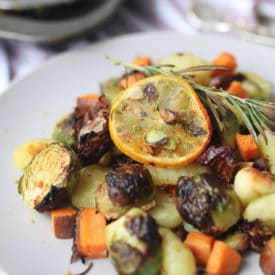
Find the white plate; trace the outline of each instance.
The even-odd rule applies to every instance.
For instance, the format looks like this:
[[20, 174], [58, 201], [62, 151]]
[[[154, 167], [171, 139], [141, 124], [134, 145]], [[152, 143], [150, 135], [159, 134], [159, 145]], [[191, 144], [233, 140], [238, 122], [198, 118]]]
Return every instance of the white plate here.
[[[1, 158], [0, 181], [0, 268], [4, 274], [14, 275], [47, 274], [56, 275], [65, 274], [68, 269], [72, 242], [55, 239], [51, 231], [49, 216], [27, 209], [20, 200], [17, 191], [17, 187], [14, 183], [21, 173], [13, 166], [12, 155], [14, 148], [23, 142], [33, 138], [42, 137], [50, 137], [53, 126], [57, 119], [71, 110], [78, 95], [90, 92], [99, 92], [99, 82], [113, 76], [119, 75], [124, 70], [115, 66], [106, 60], [104, 56], [109, 55], [125, 61], [130, 61], [137, 55], [150, 55], [156, 60], [160, 57], [176, 52], [192, 52], [211, 60], [222, 51], [229, 51], [236, 55], [241, 69], [251, 70], [261, 74], [271, 81], [274, 79], [273, 63], [275, 65], [275, 50], [268, 48], [249, 44], [245, 42], [213, 36], [185, 36], [173, 33], [161, 32], [130, 35], [100, 43], [81, 50], [62, 55], [52, 60], [38, 70], [23, 79], [12, 84], [8, 90], [0, 97], [0, 154]], [[108, 260], [95, 261], [94, 267], [89, 274], [115, 274], [114, 270]], [[252, 275], [261, 273], [258, 264], [258, 258], [254, 255], [247, 259], [241, 274]]]

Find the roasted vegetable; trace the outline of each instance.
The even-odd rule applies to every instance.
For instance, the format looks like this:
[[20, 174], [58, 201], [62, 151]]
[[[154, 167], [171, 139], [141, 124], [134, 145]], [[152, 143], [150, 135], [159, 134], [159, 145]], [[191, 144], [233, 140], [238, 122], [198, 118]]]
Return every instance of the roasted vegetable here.
[[247, 167], [238, 171], [235, 177], [234, 182], [234, 189], [243, 206], [245, 206], [254, 200], [266, 194], [275, 193], [275, 175], [267, 172], [260, 171], [252, 167]]
[[83, 208], [78, 211], [76, 219], [75, 238], [74, 237], [73, 254], [72, 261], [76, 260], [79, 256], [81, 257], [98, 258], [105, 258], [107, 255], [106, 232], [106, 221], [103, 215], [94, 208]]
[[197, 158], [196, 162], [200, 164], [208, 167], [219, 176], [227, 182], [229, 182], [233, 179], [235, 171], [235, 159], [231, 149], [229, 146], [217, 146], [211, 145]]
[[122, 89], [119, 85], [120, 78], [112, 78], [110, 79], [105, 81], [101, 83], [100, 88], [101, 86], [101, 91], [106, 97], [110, 105], [112, 105], [113, 102], [119, 94]]
[[154, 198], [156, 203], [156, 206], [150, 211], [150, 215], [155, 219], [157, 224], [163, 227], [170, 228], [174, 228], [182, 224], [182, 219], [179, 213], [176, 208], [175, 201], [176, 201], [175, 196], [171, 195], [166, 192], [161, 190], [157, 190]]
[[233, 74], [220, 74], [212, 77], [209, 85], [210, 87], [214, 87], [217, 89], [221, 89], [225, 90], [230, 86], [231, 82], [236, 81], [240, 82], [244, 80], [245, 78], [246, 77], [242, 74], [240, 73], [237, 73]]
[[13, 155], [13, 161], [16, 167], [22, 169], [23, 169], [32, 161], [33, 157], [45, 147], [53, 140], [50, 139], [35, 139], [25, 142], [17, 147], [14, 152]]
[[62, 207], [70, 202], [70, 195], [74, 186], [79, 179], [80, 167], [80, 162], [73, 150], [63, 143], [57, 141], [52, 143], [51, 143], [38, 153], [35, 156], [30, 164], [24, 169], [24, 173], [19, 182], [18, 190], [22, 199], [27, 206], [41, 212]]
[[107, 185], [105, 181], [104, 181], [97, 187], [95, 195], [96, 206], [99, 211], [104, 215], [107, 220], [111, 220], [119, 218], [121, 216], [126, 213], [129, 209], [129, 207], [125, 206], [126, 207], [115, 206], [110, 199], [108, 194]]
[[249, 247], [249, 242], [248, 238], [246, 234], [238, 230], [234, 232], [226, 236], [226, 237], [224, 240], [225, 243], [232, 248], [240, 252], [242, 252], [246, 251]]
[[62, 142], [70, 146], [75, 149], [76, 149], [77, 143], [76, 132], [74, 126], [76, 122], [76, 116], [75, 112], [73, 112], [67, 115], [59, 121], [56, 124], [54, 128], [52, 136], [53, 138]]
[[184, 239], [184, 244], [188, 247], [189, 247], [193, 254], [194, 254], [197, 264], [204, 267], [206, 266], [208, 259], [211, 253], [212, 249], [215, 239], [213, 236], [203, 233], [199, 232], [189, 232], [187, 235], [185, 241]]
[[246, 235], [247, 238], [249, 243], [249, 247], [255, 251], [260, 252], [266, 243], [270, 240], [272, 236], [272, 232], [269, 227], [266, 226], [261, 220], [257, 219], [252, 221], [248, 221], [244, 219], [243, 221], [242, 219], [239, 225], [239, 228], [242, 233]]
[[233, 95], [240, 98], [249, 98], [249, 95], [247, 91], [243, 88], [242, 84], [238, 81], [234, 81], [232, 82], [231, 82], [229, 87], [228, 87], [227, 91]]
[[75, 224], [75, 220], [77, 212], [74, 208], [70, 207], [65, 207], [67, 208], [62, 208], [54, 210], [51, 211], [51, 222], [52, 230], [54, 234], [55, 237], [61, 239], [69, 239], [74, 237]]
[[243, 216], [243, 217], [249, 221], [253, 221], [257, 219], [259, 219], [267, 226], [273, 231], [275, 231], [275, 214], [274, 216], [275, 210], [275, 193], [271, 194], [270, 194], [262, 196], [254, 200], [248, 204], [244, 211]]
[[190, 178], [186, 177], [180, 177], [177, 184], [176, 201], [177, 208], [184, 220], [203, 232], [215, 235], [218, 235], [225, 232], [239, 220], [241, 213], [241, 208], [240, 203], [231, 186], [222, 181], [219, 177], [211, 174], [204, 174]]
[[176, 275], [181, 274], [196, 275], [196, 263], [195, 258], [190, 249], [169, 229], [161, 228], [159, 230], [162, 240], [162, 251], [163, 255], [162, 268], [162, 274], [169, 275]]
[[135, 205], [143, 201], [146, 197], [150, 197], [154, 191], [154, 187], [151, 175], [147, 168], [142, 165], [138, 164], [133, 164], [131, 165], [124, 165], [112, 170], [106, 174], [106, 180], [108, 192], [109, 197], [113, 204], [120, 206]]
[[105, 182], [100, 185], [97, 189], [96, 194], [96, 204], [99, 210], [104, 214], [107, 219], [115, 219], [122, 215], [128, 211], [130, 207], [139, 206], [139, 207], [150, 208], [154, 205], [153, 199], [154, 191], [154, 186], [149, 172], [143, 165], [137, 164], [133, 164], [129, 165], [123, 165], [108, 172], [105, 177]]
[[264, 247], [261, 253], [260, 260], [260, 266], [262, 270], [265, 275], [271, 275], [275, 274], [275, 238], [272, 238]]
[[265, 131], [265, 138], [261, 133], [258, 138], [258, 145], [260, 154], [267, 162], [268, 167], [271, 173], [275, 173], [275, 150], [274, 152], [275, 144], [275, 132]]
[[243, 71], [241, 73], [244, 77], [244, 78], [241, 83], [245, 90], [249, 93], [250, 97], [255, 99], [262, 100], [268, 100], [270, 97], [272, 91], [272, 87], [271, 83], [264, 79], [260, 76], [257, 74], [251, 72]]
[[180, 176], [192, 177], [193, 176], [203, 173], [207, 172], [210, 170], [207, 168], [195, 163], [192, 163], [185, 166], [177, 168], [161, 168], [150, 165], [145, 165], [145, 166], [150, 172], [151, 173], [154, 184], [154, 185], [159, 186], [173, 185], [177, 185], [177, 181]]
[[92, 164], [82, 169], [80, 174], [80, 178], [78, 183], [73, 190], [72, 195], [72, 203], [75, 207], [80, 208], [95, 208], [96, 206], [95, 198], [96, 194], [96, 190], [99, 185], [104, 181], [106, 173], [111, 169], [97, 164]]
[[221, 52], [212, 62], [213, 65], [226, 67], [226, 68], [230, 69], [228, 71], [220, 70], [216, 70], [212, 71], [212, 76], [214, 76], [222, 74], [231, 74], [236, 70], [238, 63], [237, 65], [237, 60], [235, 56], [233, 54], [223, 51], [225, 52]]
[[112, 262], [119, 274], [154, 275], [158, 273], [160, 269], [162, 260], [161, 243], [161, 238], [156, 224], [153, 218], [138, 208], [133, 208], [123, 216], [116, 221], [108, 225], [106, 231], [108, 252]]
[[94, 110], [95, 114], [94, 118], [85, 121], [84, 117], [78, 134], [78, 141], [77, 152], [80, 158], [82, 165], [85, 166], [96, 162], [107, 152], [113, 147], [113, 143], [109, 135], [108, 126], [109, 108], [109, 104], [105, 96], [101, 96], [98, 101], [96, 105]]
[[209, 274], [222, 275], [237, 274], [240, 268], [242, 258], [240, 254], [234, 249], [229, 246], [225, 243], [217, 239], [214, 243], [213, 248], [209, 257], [206, 267], [206, 273]]
[[258, 146], [254, 140], [253, 136], [250, 134], [244, 134], [237, 133], [236, 136], [235, 141], [236, 139], [236, 145], [239, 152], [241, 156], [244, 161], [252, 161], [258, 158], [259, 156]]
[[[203, 59], [197, 55], [195, 55], [191, 53], [177, 53], [179, 54], [175, 54], [162, 58], [160, 61], [160, 65], [172, 65], [171, 67], [167, 67], [168, 70], [176, 70], [176, 71], [185, 69], [190, 67], [203, 65], [207, 65], [208, 63]], [[211, 73], [208, 71], [201, 71], [199, 72], [193, 72], [189, 74], [196, 76], [195, 77], [196, 81], [203, 85], [208, 85], [210, 78]]]

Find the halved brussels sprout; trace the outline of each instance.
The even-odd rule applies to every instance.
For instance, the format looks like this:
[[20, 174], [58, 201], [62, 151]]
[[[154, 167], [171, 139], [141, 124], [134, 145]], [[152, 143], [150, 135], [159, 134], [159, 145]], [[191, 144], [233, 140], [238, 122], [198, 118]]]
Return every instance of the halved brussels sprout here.
[[162, 260], [161, 243], [161, 238], [156, 223], [152, 217], [138, 208], [133, 208], [118, 220], [108, 225], [106, 231], [107, 245], [110, 258], [119, 274], [154, 275], [158, 273], [160, 269]]
[[77, 141], [76, 134], [74, 127], [76, 121], [76, 117], [75, 113], [70, 113], [58, 121], [55, 126], [53, 131], [52, 136], [53, 138], [62, 142], [70, 146], [75, 149], [76, 149], [77, 145]]
[[52, 143], [51, 143], [42, 150], [35, 156], [30, 164], [24, 169], [24, 173], [19, 182], [18, 189], [20, 195], [25, 204], [29, 207], [41, 212], [58, 208], [70, 203], [70, 194], [76, 182], [78, 181], [80, 172], [80, 162], [73, 150], [63, 143], [57, 141]]
[[209, 174], [204, 174], [190, 178], [186, 177], [180, 177], [178, 181], [176, 197], [176, 204], [179, 212], [185, 221], [201, 231], [210, 234], [219, 235], [225, 232], [239, 220], [241, 215], [241, 206], [239, 201], [231, 186], [222, 181], [220, 178], [215, 175]]

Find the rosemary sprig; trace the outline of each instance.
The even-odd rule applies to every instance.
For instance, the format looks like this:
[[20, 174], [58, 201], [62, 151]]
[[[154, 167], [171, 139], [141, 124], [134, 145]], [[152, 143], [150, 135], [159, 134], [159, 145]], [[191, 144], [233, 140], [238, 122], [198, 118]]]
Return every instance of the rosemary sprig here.
[[259, 134], [261, 134], [266, 137], [265, 131], [269, 131], [273, 132], [275, 129], [275, 103], [245, 98], [240, 98], [222, 90], [204, 86], [198, 84], [190, 74], [190, 73], [199, 71], [220, 70], [228, 70], [228, 68], [219, 66], [208, 65], [204, 66], [196, 66], [177, 71], [175, 70], [166, 70], [174, 66], [167, 64], [162, 65], [146, 66], [139, 66], [123, 62], [108, 56], [107, 59], [113, 62], [114, 64], [123, 66], [129, 69], [141, 72], [148, 76], [156, 75], [157, 74], [168, 75], [181, 77], [188, 81], [189, 83], [197, 93], [204, 105], [212, 112], [213, 116], [216, 121], [218, 126], [221, 131], [223, 130], [223, 124], [222, 119], [224, 111], [228, 111], [235, 115], [240, 124], [245, 125], [248, 130], [253, 136], [256, 142]]

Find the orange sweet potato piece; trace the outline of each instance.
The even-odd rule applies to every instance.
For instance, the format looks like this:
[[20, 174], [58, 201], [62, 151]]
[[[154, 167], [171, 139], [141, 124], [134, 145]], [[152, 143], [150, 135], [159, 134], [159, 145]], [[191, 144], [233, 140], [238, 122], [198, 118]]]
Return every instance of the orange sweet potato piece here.
[[99, 95], [94, 94], [90, 93], [88, 93], [86, 94], [81, 95], [77, 98], [81, 99], [85, 99], [95, 102], [97, 102], [99, 98]]
[[252, 134], [244, 135], [237, 133], [235, 137], [236, 144], [239, 151], [242, 157], [245, 161], [253, 160], [257, 158], [259, 156], [259, 152], [257, 146], [257, 145], [254, 140]]
[[135, 72], [131, 74], [125, 76], [120, 80], [119, 85], [121, 88], [125, 89], [131, 86], [136, 82], [139, 80], [143, 79], [145, 77], [143, 73], [139, 72]]
[[214, 76], [222, 74], [232, 74], [236, 68], [237, 66], [237, 61], [235, 57], [231, 54], [227, 52], [223, 52], [213, 60], [212, 64], [214, 65], [226, 67], [230, 69], [229, 71], [217, 70], [212, 71], [212, 76]]
[[69, 239], [74, 237], [75, 220], [77, 211], [75, 209], [71, 207], [67, 207], [67, 208], [56, 209], [56, 210], [51, 211], [51, 220], [52, 230], [56, 238], [63, 239]]
[[136, 57], [133, 61], [132, 63], [135, 65], [142, 66], [151, 65], [152, 63], [151, 58], [147, 56], [138, 56], [140, 57]]
[[268, 241], [265, 245], [261, 253], [260, 260], [260, 266], [262, 270], [265, 275], [271, 275], [275, 274], [275, 237], [274, 237]]
[[78, 213], [76, 223], [76, 228], [75, 243], [77, 252], [81, 255], [91, 258], [102, 258], [107, 256], [106, 231], [106, 221], [105, 217], [94, 208], [81, 208]]
[[202, 266], [206, 266], [209, 257], [215, 240], [214, 237], [203, 233], [197, 232], [189, 232], [184, 242], [191, 250], [193, 253], [196, 259], [197, 264]]
[[227, 89], [227, 91], [231, 93], [235, 96], [242, 98], [249, 98], [249, 96], [248, 92], [244, 89], [239, 81], [233, 81]]
[[206, 268], [207, 274], [216, 275], [232, 275], [237, 274], [238, 271], [240, 267], [241, 261], [241, 256], [236, 250], [232, 248], [222, 241], [216, 240], [214, 243], [211, 253], [207, 262]]

